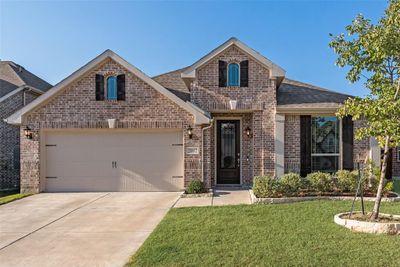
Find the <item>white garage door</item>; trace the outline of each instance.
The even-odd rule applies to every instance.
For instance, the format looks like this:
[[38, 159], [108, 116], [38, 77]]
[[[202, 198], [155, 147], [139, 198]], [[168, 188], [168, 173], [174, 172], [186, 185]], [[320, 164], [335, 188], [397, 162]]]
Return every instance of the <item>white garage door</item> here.
[[46, 139], [45, 191], [51, 192], [62, 191], [178, 191], [183, 189], [184, 162], [183, 157], [183, 139], [182, 132], [173, 131], [131, 132], [117, 132], [113, 131], [89, 132], [47, 132]]

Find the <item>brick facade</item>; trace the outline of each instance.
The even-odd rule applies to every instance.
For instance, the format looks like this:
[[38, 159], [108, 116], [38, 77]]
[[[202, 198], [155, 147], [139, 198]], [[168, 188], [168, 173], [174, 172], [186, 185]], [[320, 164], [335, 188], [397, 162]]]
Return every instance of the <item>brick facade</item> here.
[[[21, 184], [22, 191], [38, 192], [44, 188], [40, 181], [40, 150], [41, 130], [59, 128], [87, 129], [94, 128], [108, 128], [107, 119], [117, 119], [117, 127], [131, 129], [138, 128], [181, 129], [184, 133], [184, 147], [200, 147], [199, 155], [189, 155], [185, 153], [184, 159], [185, 175], [185, 186], [193, 179], [203, 177], [207, 187], [216, 186], [216, 119], [241, 119], [241, 181], [244, 186], [251, 185], [255, 175], [276, 175], [275, 164], [275, 121], [277, 102], [277, 81], [271, 78], [269, 69], [233, 44], [197, 69], [195, 77], [190, 83], [190, 101], [205, 111], [209, 112], [214, 121], [212, 125], [194, 126], [194, 116], [115, 62], [109, 59], [68, 87], [49, 102], [26, 115], [23, 119], [22, 128], [27, 124], [33, 131], [33, 140], [21, 137], [21, 173], [22, 177]], [[300, 172], [300, 116], [286, 114], [284, 126], [284, 172]], [[95, 74], [110, 74], [126, 74], [126, 101], [95, 101]], [[219, 60], [237, 63], [248, 59], [249, 74], [247, 87], [219, 87]], [[359, 155], [363, 158], [368, 154], [369, 144], [368, 140], [354, 141], [354, 160]], [[189, 125], [193, 127], [193, 138], [188, 138], [186, 130]], [[237, 106], [235, 110], [230, 109], [230, 100], [237, 100]], [[244, 132], [248, 126], [251, 130], [251, 136]], [[395, 172], [399, 172], [399, 164], [394, 164]], [[355, 129], [361, 126], [360, 122], [354, 122]]]
[[[185, 130], [184, 133], [184, 146], [191, 146], [200, 147], [201, 135], [201, 128], [193, 125], [193, 116], [163, 95], [112, 60], [108, 59], [95, 69], [71, 85], [49, 102], [30, 113], [24, 118], [22, 128], [27, 125], [33, 130], [33, 139], [27, 139], [21, 136], [21, 192], [38, 192], [44, 189], [40, 181], [40, 135], [42, 129], [65, 128], [85, 129], [94, 128], [108, 128], [107, 119], [113, 118], [117, 120], [117, 128], [165, 128], [186, 129], [190, 124], [193, 128], [193, 138], [189, 139]], [[95, 101], [95, 74], [110, 74], [126, 74], [126, 101]], [[185, 155], [184, 159], [185, 173], [185, 185], [192, 179], [201, 177], [201, 155]]]
[[400, 147], [395, 148], [397, 149], [393, 149], [393, 158], [392, 174], [395, 178], [396, 177], [400, 178]]
[[[231, 46], [197, 70], [196, 77], [191, 87], [191, 101], [203, 109], [211, 113], [213, 118], [240, 118], [242, 123], [241, 128], [242, 128], [241, 139], [242, 143], [241, 152], [241, 163], [242, 185], [251, 185], [253, 176], [267, 174], [274, 175], [275, 171], [274, 156], [275, 158], [274, 141], [275, 115], [276, 105], [276, 81], [269, 78], [269, 70], [261, 64], [235, 46]], [[245, 60], [249, 60], [249, 70], [248, 87], [219, 87], [218, 72], [218, 60], [222, 60], [228, 63], [238, 63]], [[215, 126], [206, 131], [205, 140], [207, 147], [205, 153], [205, 176], [208, 184], [216, 185], [215, 168], [215, 148], [216, 144], [215, 139]], [[236, 109], [233, 113], [228, 102], [231, 100], [237, 100], [237, 105]], [[244, 131], [248, 126], [252, 131], [252, 136], [248, 138]]]
[[20, 91], [9, 97], [0, 103], [0, 136], [1, 134], [0, 143], [0, 190], [18, 189], [20, 185], [20, 142], [19, 127], [5, 123], [3, 120], [30, 102], [37, 98], [38, 94], [26, 90], [24, 91]]

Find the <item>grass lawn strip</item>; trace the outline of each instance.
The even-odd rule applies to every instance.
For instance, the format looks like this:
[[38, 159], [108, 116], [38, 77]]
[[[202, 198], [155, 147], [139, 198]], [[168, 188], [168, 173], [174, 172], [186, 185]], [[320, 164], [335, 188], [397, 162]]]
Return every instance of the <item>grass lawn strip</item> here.
[[[361, 233], [355, 233], [334, 223], [333, 218], [335, 214], [350, 210], [351, 201], [314, 201], [288, 204], [272, 205], [250, 205], [171, 209], [164, 219], [132, 258], [126, 266], [399, 266], [399, 256], [400, 240], [399, 236], [376, 235]], [[390, 214], [400, 214], [400, 203], [382, 203], [382, 212]], [[367, 210], [371, 210], [373, 203], [366, 203]]]
[[27, 197], [33, 194], [26, 194], [16, 193], [18, 194], [13, 194], [1, 197], [0, 198], [0, 205], [2, 205], [13, 201]]

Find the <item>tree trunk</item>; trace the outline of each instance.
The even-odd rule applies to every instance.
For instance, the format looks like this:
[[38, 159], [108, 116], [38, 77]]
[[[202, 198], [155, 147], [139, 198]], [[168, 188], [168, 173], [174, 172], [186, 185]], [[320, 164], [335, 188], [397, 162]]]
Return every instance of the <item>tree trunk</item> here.
[[371, 217], [371, 219], [376, 220], [378, 219], [380, 207], [383, 191], [386, 173], [388, 157], [389, 149], [390, 137], [386, 135], [385, 142], [384, 151], [384, 155], [381, 170], [379, 183], [375, 202]]

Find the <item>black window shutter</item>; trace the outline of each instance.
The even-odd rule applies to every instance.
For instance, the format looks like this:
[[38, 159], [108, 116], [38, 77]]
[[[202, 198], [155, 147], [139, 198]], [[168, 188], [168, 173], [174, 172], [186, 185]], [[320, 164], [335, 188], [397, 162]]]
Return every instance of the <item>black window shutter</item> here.
[[390, 180], [392, 179], [392, 175], [393, 165], [392, 166], [393, 160], [393, 150], [391, 147], [388, 152], [387, 167], [385, 175], [385, 178]]
[[117, 100], [125, 100], [125, 75], [123, 74], [117, 76]]
[[104, 100], [104, 76], [99, 74], [96, 74], [96, 81], [95, 79], [96, 87], [96, 100], [99, 101]]
[[307, 115], [301, 115], [300, 118], [300, 152], [301, 156], [300, 161], [300, 175], [303, 177], [307, 176], [307, 174], [311, 173], [311, 116]]
[[245, 60], [240, 63], [240, 87], [248, 87], [248, 60]]
[[227, 81], [227, 62], [219, 60], [219, 87], [226, 87]]
[[342, 119], [342, 149], [343, 169], [346, 170], [353, 170], [354, 168], [353, 148], [354, 144], [353, 145], [354, 140], [353, 121], [351, 116], [347, 116]]

